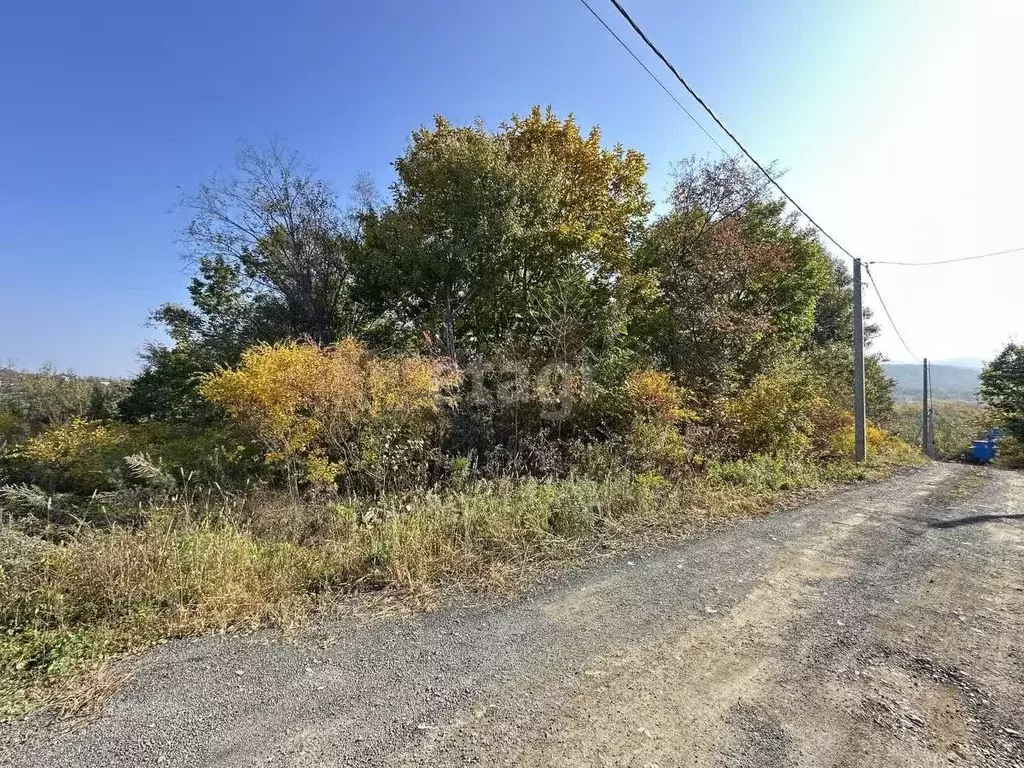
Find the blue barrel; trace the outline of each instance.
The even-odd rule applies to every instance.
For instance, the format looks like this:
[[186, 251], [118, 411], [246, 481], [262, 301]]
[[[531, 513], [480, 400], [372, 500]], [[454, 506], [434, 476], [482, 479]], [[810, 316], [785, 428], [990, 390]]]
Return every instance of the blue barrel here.
[[972, 446], [972, 457], [975, 462], [982, 463], [989, 463], [995, 458], [995, 445], [994, 441], [988, 440], [974, 440]]

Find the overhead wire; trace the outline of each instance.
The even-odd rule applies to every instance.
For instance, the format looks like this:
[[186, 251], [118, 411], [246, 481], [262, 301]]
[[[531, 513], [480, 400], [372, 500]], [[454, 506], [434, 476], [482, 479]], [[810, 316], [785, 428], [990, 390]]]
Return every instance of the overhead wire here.
[[856, 260], [854, 256], [820, 225], [779, 183], [775, 178], [747, 149], [678, 71], [617, 0], [610, 0], [617, 10], [646, 44], [667, 67], [690, 94], [753, 164], [784, 197], [827, 239], [848, 258]]
[[869, 265], [864, 264], [865, 271], [874, 289], [875, 293], [884, 312], [889, 321], [890, 325], [906, 351], [914, 360], [920, 362], [921, 360], [911, 349], [904, 338], [896, 324], [879, 290], [876, 278], [872, 275]]
[[731, 155], [714, 135], [710, 133], [707, 129], [686, 107], [664, 83], [629, 46], [605, 21], [590, 4], [587, 0], [579, 0], [619, 44], [643, 69], [661, 88], [686, 115], [727, 157]]
[[881, 261], [871, 261], [870, 264], [875, 265], [907, 266], [912, 267], [941, 265], [975, 260], [1024, 252], [1024, 246], [1021, 246], [1005, 250], [963, 257], [942, 260], [923, 262]]
[[[679, 72], [630, 15], [618, 0], [610, 0], [618, 12], [696, 101], [749, 160], [783, 196], [791, 204], [830, 242], [842, 253], [855, 262], [860, 260], [856, 257], [827, 231], [784, 189], [778, 181], [753, 155]], [[679, 101], [676, 97], [612, 29], [586, 0], [580, 0], [604, 27], [630, 54], [690, 118], [726, 155], [730, 154]], [[913, 352], [899, 330], [878, 288], [877, 281], [871, 273], [867, 262], [862, 262], [880, 303], [890, 324], [907, 353], [915, 360], [921, 360]]]

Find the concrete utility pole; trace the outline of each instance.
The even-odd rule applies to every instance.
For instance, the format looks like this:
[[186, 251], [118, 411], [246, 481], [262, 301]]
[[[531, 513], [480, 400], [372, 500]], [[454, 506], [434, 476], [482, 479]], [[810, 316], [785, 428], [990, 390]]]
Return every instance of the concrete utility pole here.
[[923, 361], [923, 380], [922, 419], [922, 449], [925, 456], [932, 457], [932, 428], [930, 394], [930, 372], [927, 357]]
[[[928, 419], [929, 429], [928, 434], [929, 438], [928, 449], [928, 457], [935, 459], [938, 455], [935, 448], [934, 403], [934, 393], [930, 388], [929, 395], [929, 402]], [[929, 384], [931, 388], [931, 375], [929, 366]]]
[[853, 268], [853, 326], [854, 380], [855, 455], [855, 461], [862, 462], [866, 459], [867, 452], [866, 431], [866, 414], [864, 350], [861, 263], [860, 259], [854, 259]]

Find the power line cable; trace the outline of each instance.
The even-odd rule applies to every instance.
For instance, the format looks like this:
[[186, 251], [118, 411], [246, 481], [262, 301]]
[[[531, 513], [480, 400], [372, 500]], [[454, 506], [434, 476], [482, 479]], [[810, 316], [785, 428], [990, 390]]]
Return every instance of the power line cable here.
[[675, 95], [653, 72], [625, 42], [603, 19], [586, 0], [580, 1], [622, 47], [644, 70], [661, 88], [687, 116], [727, 157], [731, 155], [714, 136], [705, 127], [682, 103]]
[[[772, 175], [751, 153], [691, 86], [628, 13], [618, 0], [610, 0], [616, 9], [651, 50], [662, 62], [726, 135], [730, 138], [749, 160], [783, 196], [792, 205], [828, 240], [845, 255], [852, 260], [859, 261], [856, 257], [821, 226], [781, 185]], [[920, 360], [911, 349], [896, 325], [892, 316], [878, 288], [877, 281], [871, 273], [867, 263], [864, 263], [865, 270], [891, 326], [907, 353], [915, 360]], [[678, 101], [674, 96], [612, 30], [585, 0], [581, 0], [588, 9], [640, 64], [698, 125], [700, 124]]]
[[857, 259], [806, 212], [764, 167], [754, 157], [739, 140], [726, 126], [718, 116], [681, 75], [668, 59], [657, 47], [617, 0], [610, 0], [617, 10], [661, 61], [666, 65], [676, 78], [690, 94], [739, 148], [748, 159], [764, 174], [769, 181], [817, 230], [845, 255], [851, 259]]
[[889, 321], [890, 325], [906, 351], [914, 360], [920, 362], [920, 358], [912, 351], [896, 325], [890, 312], [879, 290], [876, 280], [872, 274], [868, 265], [864, 264], [865, 271], [872, 284], [876, 295]]
[[873, 261], [868, 263], [875, 265], [910, 266], [914, 267], [923, 266], [931, 266], [962, 262], [1017, 253], [1024, 252], [1024, 246], [1022, 246], [1001, 251], [943, 260], [924, 262], [879, 261]]

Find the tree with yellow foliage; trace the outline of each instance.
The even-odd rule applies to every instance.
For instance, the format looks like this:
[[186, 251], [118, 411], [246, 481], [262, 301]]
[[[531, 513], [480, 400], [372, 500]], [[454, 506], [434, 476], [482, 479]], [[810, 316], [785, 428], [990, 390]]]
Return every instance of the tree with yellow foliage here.
[[302, 481], [323, 485], [341, 480], [349, 484], [379, 488], [396, 487], [423, 471], [429, 452], [440, 432], [449, 394], [459, 381], [456, 371], [447, 361], [416, 356], [384, 358], [371, 355], [357, 340], [349, 338], [330, 346], [293, 342], [258, 346], [245, 351], [237, 368], [220, 370], [206, 378], [200, 388], [202, 395], [228, 412], [266, 449], [267, 462], [284, 465], [293, 489]]
[[564, 119], [535, 107], [527, 116], [515, 116], [492, 132], [481, 123], [459, 127], [438, 116], [433, 126], [414, 131], [408, 151], [394, 162], [398, 177], [390, 204], [364, 216], [366, 242], [358, 282], [361, 299], [391, 322], [395, 335], [416, 342], [428, 337], [439, 352], [463, 362], [512, 343], [539, 366], [552, 362], [575, 363], [604, 349], [622, 325], [622, 302], [615, 299], [630, 268], [631, 247], [641, 237], [651, 205], [644, 178], [647, 163], [638, 151], [603, 146], [598, 128], [584, 133], [571, 115]]

